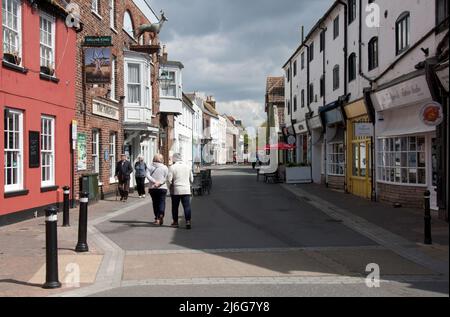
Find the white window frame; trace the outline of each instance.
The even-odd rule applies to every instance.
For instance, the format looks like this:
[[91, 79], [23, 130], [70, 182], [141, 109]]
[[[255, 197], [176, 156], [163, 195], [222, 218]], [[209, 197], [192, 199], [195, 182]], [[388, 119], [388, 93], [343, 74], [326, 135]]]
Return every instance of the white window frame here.
[[[141, 107], [147, 109], [152, 110], [152, 93], [150, 75], [151, 77], [151, 63], [145, 59], [131, 58], [125, 58], [125, 87], [125, 101], [127, 106], [136, 107]], [[140, 78], [139, 83], [129, 83], [129, 65], [139, 65]], [[129, 103], [129, 94], [128, 89], [130, 85], [139, 86], [139, 90], [140, 96], [138, 103]]]
[[116, 23], [115, 4], [115, 0], [109, 0], [109, 6], [110, 12], [109, 16], [110, 20], [110, 28], [114, 30], [116, 30]]
[[[161, 72], [167, 72], [168, 74], [169, 75], [173, 73], [173, 81], [169, 84], [168, 89], [163, 89], [161, 86], [161, 95], [162, 97], [171, 98], [178, 98], [179, 94], [178, 93], [178, 75], [176, 70], [172, 69], [162, 69]], [[174, 93], [174, 95], [170, 95], [168, 92], [170, 91], [173, 86], [175, 88]], [[167, 90], [167, 94], [166, 92]]]
[[118, 102], [116, 98], [116, 72], [117, 60], [116, 56], [112, 55], [111, 62], [111, 74], [110, 99], [113, 101]]
[[[40, 35], [40, 66], [52, 67], [54, 70], [56, 66], [55, 61], [55, 56], [56, 48], [55, 41], [56, 21], [55, 17], [52, 16], [42, 11], [40, 11], [39, 25]], [[44, 22], [49, 23], [50, 23], [51, 27], [50, 42], [51, 40], [51, 42], [49, 47], [48, 43], [43, 43], [42, 40], [41, 32], [43, 32], [41, 23], [41, 19], [46, 21]], [[44, 57], [43, 58], [42, 52], [43, 47], [50, 50], [51, 54], [50, 60]], [[42, 63], [43, 59], [45, 59], [45, 61], [51, 63], [46, 65]]]
[[[345, 150], [344, 143], [342, 142], [336, 142], [332, 143], [328, 143], [327, 159], [326, 163], [327, 165], [327, 171], [328, 175], [333, 176], [344, 176], [345, 174]], [[342, 152], [340, 152], [336, 148], [340, 146], [342, 146]], [[343, 157], [343, 161], [339, 162], [339, 157]], [[338, 173], [335, 171], [339, 171], [340, 169], [343, 173]], [[337, 158], [337, 161], [334, 159]]]
[[100, 131], [97, 129], [93, 129], [92, 132], [92, 141], [91, 143], [92, 147], [92, 151], [93, 171], [95, 173], [100, 173]]
[[12, 6], [14, 2], [17, 6], [17, 16], [14, 18], [17, 18], [17, 30], [7, 25], [5, 19], [2, 18], [2, 28], [3, 32], [2, 36], [3, 46], [3, 54], [8, 53], [14, 53], [6, 49], [7, 45], [7, 41], [5, 40], [6, 30], [12, 33], [16, 33], [17, 37], [15, 45], [17, 50], [16, 52], [18, 57], [21, 59], [19, 65], [22, 65], [22, 4], [21, 0], [2, 0], [2, 15], [10, 14], [14, 16], [12, 12], [6, 12], [4, 8], [5, 4], [10, 2]]
[[[42, 188], [54, 186], [55, 184], [55, 164], [56, 160], [55, 155], [55, 118], [50, 116], [41, 116], [41, 186]], [[50, 177], [46, 180], [43, 179], [44, 175], [44, 169], [48, 169]], [[50, 164], [43, 164], [47, 161], [43, 159], [46, 154], [50, 157]], [[44, 125], [44, 120], [48, 125], [46, 128]]]
[[92, 0], [91, 3], [91, 11], [96, 14], [100, 16], [100, 12], [99, 11], [100, 7], [99, 4], [100, 0]]
[[[410, 135], [406, 136], [377, 138], [377, 182], [380, 183], [414, 187], [424, 187], [428, 186], [428, 171], [429, 165], [427, 148], [428, 146], [428, 138], [424, 135]], [[395, 140], [405, 138], [407, 139], [406, 150], [402, 149], [402, 143], [400, 140], [400, 149], [398, 152], [395, 147]], [[416, 162], [416, 166], [409, 166], [410, 160], [410, 154], [415, 154]], [[406, 170], [406, 175], [408, 179], [408, 182], [402, 182], [402, 170]], [[419, 183], [419, 171], [423, 172], [424, 183]], [[416, 182], [410, 182], [410, 172], [416, 175]], [[406, 154], [406, 166], [402, 166], [402, 154]], [[418, 138], [423, 139], [423, 148], [419, 150]], [[423, 158], [424, 166], [419, 166], [420, 162], [420, 154]], [[396, 176], [397, 170], [400, 170], [399, 182], [396, 180]], [[386, 148], [384, 148], [382, 142], [383, 140], [387, 140]], [[411, 144], [415, 145], [416, 150], [411, 149]], [[391, 178], [391, 172], [394, 172], [393, 182]], [[400, 162], [396, 161], [399, 153]], [[411, 138], [415, 138], [415, 142], [411, 142]], [[391, 147], [389, 142], [393, 142]], [[386, 178], [389, 174], [389, 180]], [[398, 166], [397, 163], [401, 163]]]
[[109, 155], [110, 175], [110, 184], [112, 184], [116, 183], [115, 174], [116, 161], [117, 151], [117, 133], [112, 131], [109, 135]]
[[[4, 174], [4, 187], [5, 193], [17, 191], [24, 189], [23, 178], [24, 173], [23, 154], [24, 149], [23, 146], [23, 119], [24, 113], [23, 111], [6, 108], [9, 114], [13, 114], [18, 116], [18, 127], [15, 127], [13, 122], [13, 130], [10, 130], [9, 124], [9, 120], [5, 121], [7, 122], [4, 126], [4, 133], [17, 133], [19, 139], [18, 142], [18, 149], [13, 149], [9, 147], [9, 144], [4, 144], [4, 157], [5, 161]], [[17, 172], [17, 182], [13, 184], [6, 184], [7, 180], [6, 165], [7, 158], [7, 154], [13, 152], [17, 152], [18, 159], [17, 160], [18, 165]], [[15, 136], [13, 136], [13, 143], [15, 139]], [[6, 138], [9, 140], [9, 137]]]

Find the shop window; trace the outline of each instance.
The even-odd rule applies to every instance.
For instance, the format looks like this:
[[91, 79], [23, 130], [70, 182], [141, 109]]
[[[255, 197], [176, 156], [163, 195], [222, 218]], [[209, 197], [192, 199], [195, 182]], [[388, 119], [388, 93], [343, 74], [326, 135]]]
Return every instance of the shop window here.
[[345, 157], [344, 144], [342, 143], [332, 143], [334, 144], [329, 144], [328, 149], [328, 157], [327, 161], [328, 169], [328, 175], [341, 176], [345, 175], [344, 174]]
[[369, 41], [368, 48], [368, 58], [369, 66], [368, 64], [369, 71], [370, 71], [378, 67], [378, 37], [374, 37]]
[[21, 65], [22, 49], [21, 36], [22, 38], [21, 21], [21, 0], [2, 0], [2, 17], [3, 39], [3, 60], [17, 65]]
[[116, 159], [117, 153], [116, 155], [117, 143], [116, 145], [117, 140], [117, 136], [115, 132], [111, 133], [110, 132], [109, 141], [109, 158], [110, 178], [110, 183], [115, 183], [115, 175]]
[[4, 118], [4, 178], [5, 192], [17, 191], [23, 189], [23, 175], [24, 171], [23, 160], [23, 112], [21, 111], [9, 109], [5, 109]]
[[412, 136], [410, 137], [384, 138], [378, 140], [378, 149], [377, 166], [378, 180], [382, 182], [401, 184], [422, 185], [426, 185], [426, 160], [425, 137], [419, 136]]
[[410, 41], [410, 14], [409, 12], [405, 12], [401, 14], [396, 23], [396, 54], [398, 55], [402, 53], [409, 47]]
[[55, 65], [55, 18], [45, 13], [41, 12], [40, 17], [40, 59], [41, 73], [52, 76], [54, 75]]
[[47, 187], [55, 185], [55, 118], [51, 117], [43, 116], [41, 119], [41, 187]]

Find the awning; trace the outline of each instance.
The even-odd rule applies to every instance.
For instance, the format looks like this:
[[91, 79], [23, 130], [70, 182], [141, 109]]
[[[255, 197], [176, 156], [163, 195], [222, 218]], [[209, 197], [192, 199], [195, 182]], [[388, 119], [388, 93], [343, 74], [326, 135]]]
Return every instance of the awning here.
[[421, 121], [420, 114], [422, 105], [417, 105], [383, 112], [378, 114], [378, 119], [376, 127], [376, 133], [378, 137], [397, 136], [408, 135], [431, 132], [435, 131], [436, 127], [427, 125]]
[[277, 143], [279, 144], [267, 145], [262, 148], [258, 148], [257, 151], [262, 151], [262, 150], [266, 151], [271, 150], [292, 150], [296, 148], [296, 145], [292, 145], [285, 143]]
[[323, 127], [321, 119], [319, 115], [317, 116], [315, 116], [309, 119], [308, 120], [308, 124], [311, 130], [318, 129], [323, 129]]
[[341, 103], [340, 101], [336, 101], [329, 104], [324, 107], [319, 107], [319, 112], [323, 120], [324, 125], [329, 125], [337, 123], [343, 122], [343, 116], [340, 107]]
[[328, 144], [341, 143], [343, 143], [344, 142], [345, 134], [344, 128], [340, 126], [334, 126], [332, 127], [328, 127], [326, 133], [326, 139]]

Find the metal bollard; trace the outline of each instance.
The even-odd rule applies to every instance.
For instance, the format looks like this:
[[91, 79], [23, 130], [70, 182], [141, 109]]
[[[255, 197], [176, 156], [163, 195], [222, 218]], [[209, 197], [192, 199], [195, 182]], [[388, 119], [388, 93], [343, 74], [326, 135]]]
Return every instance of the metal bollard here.
[[85, 192], [83, 192], [80, 196], [79, 220], [78, 241], [75, 251], [80, 253], [84, 252], [88, 252], [89, 250], [87, 242], [87, 238], [88, 206], [88, 201], [89, 193]]
[[425, 218], [424, 216], [425, 224], [425, 228], [424, 232], [425, 236], [424, 242], [427, 246], [432, 244], [431, 225], [431, 219], [432, 221], [430, 206], [430, 199], [431, 195], [430, 191], [426, 191], [424, 194], [424, 198]]
[[63, 227], [70, 227], [70, 218], [69, 209], [70, 191], [70, 187], [66, 186], [64, 187], [63, 188]]
[[58, 211], [56, 207], [53, 206], [46, 209], [45, 211], [46, 219], [45, 217], [46, 227], [46, 281], [42, 288], [47, 289], [55, 289], [61, 287], [61, 283], [59, 282], [58, 271], [58, 258], [57, 235], [57, 213]]

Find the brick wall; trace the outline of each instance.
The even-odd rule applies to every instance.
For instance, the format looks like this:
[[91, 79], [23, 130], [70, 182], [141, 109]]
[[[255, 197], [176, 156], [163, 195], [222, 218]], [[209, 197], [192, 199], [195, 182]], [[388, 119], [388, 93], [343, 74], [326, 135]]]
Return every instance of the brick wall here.
[[344, 190], [345, 183], [345, 179], [344, 176], [339, 176], [329, 175], [328, 178], [328, 187], [332, 189], [340, 190]]
[[397, 185], [381, 183], [378, 183], [378, 200], [381, 202], [390, 204], [399, 203], [404, 207], [409, 208], [414, 208], [423, 209], [423, 200], [424, 192], [428, 189], [425, 187], [417, 187]]
[[[87, 135], [87, 171], [77, 171], [77, 152], [74, 153], [75, 157], [74, 163], [75, 167], [75, 193], [79, 192], [79, 176], [93, 171], [92, 148], [92, 129], [98, 129], [100, 133], [100, 170], [99, 181], [104, 183], [104, 194], [115, 192], [116, 184], [110, 184], [110, 172], [109, 162], [104, 160], [104, 152], [109, 149], [109, 138], [111, 133], [116, 133], [116, 162], [123, 150], [124, 135], [123, 126], [124, 115], [123, 110], [124, 82], [124, 57], [123, 50], [129, 48], [130, 44], [139, 44], [123, 30], [123, 18], [126, 10], [130, 13], [135, 30], [140, 24], [150, 23], [143, 14], [131, 0], [115, 0], [115, 26], [114, 31], [110, 26], [110, 20], [109, 1], [100, 1], [100, 7], [99, 11], [101, 18], [91, 12], [91, 0], [81, 0], [76, 2], [80, 7], [83, 30], [77, 36], [77, 78], [76, 87], [78, 132]], [[92, 85], [85, 85], [83, 79], [83, 43], [85, 36], [112, 36], [112, 53], [116, 58], [116, 85], [115, 89], [117, 102], [111, 101], [107, 96], [96, 97], [94, 98], [119, 108], [120, 117], [118, 121], [92, 114], [92, 98], [88, 93]], [[154, 71], [152, 78], [153, 112], [156, 116], [159, 111], [159, 88], [157, 79], [159, 75], [159, 60], [157, 54], [153, 54]], [[155, 126], [159, 126], [159, 117], [155, 117], [151, 120]], [[149, 34], [144, 34], [144, 40], [147, 44], [150, 40]], [[159, 44], [159, 40], [156, 36], [152, 43]], [[111, 85], [102, 85], [109, 90]], [[78, 199], [78, 193], [75, 198]]]

